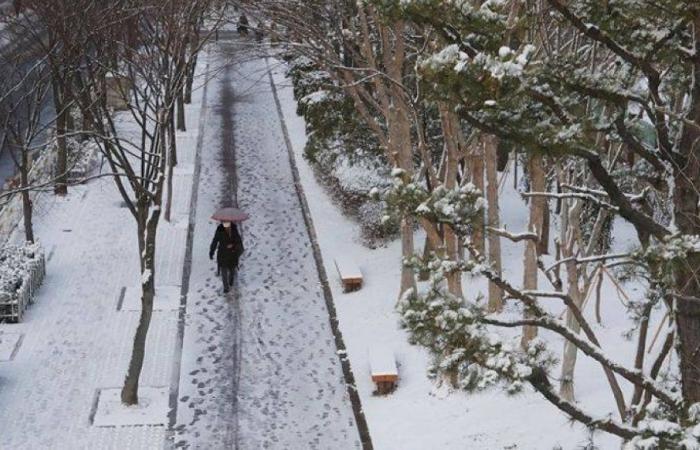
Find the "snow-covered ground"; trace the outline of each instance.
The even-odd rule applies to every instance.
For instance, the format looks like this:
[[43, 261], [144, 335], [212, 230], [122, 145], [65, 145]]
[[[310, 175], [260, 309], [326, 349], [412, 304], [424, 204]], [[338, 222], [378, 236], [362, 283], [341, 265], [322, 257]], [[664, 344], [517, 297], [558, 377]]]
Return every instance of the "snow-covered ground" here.
[[[100, 390], [121, 387], [130, 355], [133, 335], [138, 323], [139, 311], [123, 307], [124, 297], [129, 290], [138, 289], [140, 279], [135, 221], [123, 204], [113, 180], [103, 178], [69, 189], [69, 195], [63, 198], [48, 194], [40, 196], [35, 204], [35, 233], [45, 248], [48, 258], [46, 279], [21, 324], [0, 324], [0, 333], [21, 333], [22, 339], [12, 360], [0, 362], [0, 449], [84, 449], [162, 448], [166, 435], [166, 426], [103, 427], [93, 423]], [[156, 281], [160, 285], [178, 286], [181, 282], [186, 231], [180, 219], [187, 217], [193, 176], [186, 171], [175, 177], [173, 223], [161, 222], [159, 229]], [[154, 311], [147, 343], [147, 356], [141, 378], [142, 387], [170, 388], [173, 365], [176, 357], [177, 303], [175, 308]], [[177, 135], [181, 168], [193, 164], [201, 93], [198, 89], [187, 111], [187, 118], [194, 131]], [[20, 226], [12, 239], [22, 239]], [[128, 133], [129, 123], [123, 122], [123, 127]]]
[[[119, 449], [186, 448], [359, 449], [359, 436], [336, 350], [310, 240], [295, 187], [282, 128], [267, 73], [271, 66], [292, 148], [312, 218], [374, 447], [383, 450], [439, 449], [520, 450], [577, 449], [586, 444], [589, 434], [532, 391], [511, 398], [496, 390], [475, 394], [458, 393], [427, 379], [428, 354], [424, 349], [409, 345], [395, 309], [399, 278], [399, 242], [373, 250], [362, 245], [359, 226], [342, 215], [302, 156], [306, 135], [282, 66], [247, 51], [248, 46], [236, 41], [215, 43], [202, 61], [200, 85], [209, 80], [206, 89], [197, 89], [187, 113], [189, 131], [179, 134], [179, 167], [175, 177], [173, 224], [163, 223], [159, 231], [157, 283], [163, 296], [149, 333], [142, 385], [154, 392], [170, 392], [170, 425], [100, 427], [102, 417], [95, 409], [101, 390], [121, 386], [139, 313], [134, 294], [139, 277], [134, 223], [110, 178], [71, 188], [68, 197], [40, 196], [36, 204], [36, 232], [48, 253], [47, 279], [22, 324], [0, 324], [0, 333], [12, 348], [0, 346], [0, 449]], [[252, 215], [241, 229], [246, 250], [234, 292], [225, 296], [207, 253], [215, 225], [209, 218], [214, 209], [235, 200]], [[595, 329], [620, 362], [632, 359], [631, 343], [620, 337], [628, 325], [611, 283], [604, 284], [603, 323]], [[580, 356], [576, 376], [577, 399], [602, 417], [615, 409], [600, 368]], [[372, 395], [368, 349], [379, 343], [392, 347], [399, 365], [399, 388], [386, 398]], [[503, 181], [502, 220], [512, 232], [524, 230], [528, 212], [508, 176]], [[340, 258], [355, 260], [366, 280], [361, 291], [343, 294], [333, 260]], [[513, 280], [521, 280], [522, 246], [503, 241], [504, 273]], [[465, 292], [470, 298], [485, 290], [484, 280], [464, 278]], [[598, 433], [594, 440], [599, 449], [618, 449], [619, 441]], [[624, 226], [618, 223], [616, 248], [623, 249], [631, 244]], [[185, 312], [179, 310], [177, 290], [184, 294]], [[188, 231], [192, 231], [190, 261], [187, 249]]]
[[[8, 360], [0, 363], [0, 449], [9, 448], [160, 448], [167, 446], [194, 448], [360, 448], [359, 439], [330, 326], [311, 246], [292, 177], [287, 150], [268, 81], [265, 59], [254, 58], [242, 64], [227, 64], [242, 54], [233, 44], [213, 44], [208, 70], [200, 79], [212, 78], [206, 89], [198, 89], [188, 113], [189, 132], [180, 133], [179, 163], [175, 178], [173, 224], [161, 224], [157, 253], [157, 298], [140, 386], [144, 395], [168, 393], [175, 398], [172, 434], [167, 427], [166, 399], [153, 400], [159, 410], [142, 418], [149, 426], [103, 426], [111, 423], [132, 425], [134, 418], [113, 409], [97, 410], [98, 401], [107, 406], [123, 381], [138, 317], [138, 263], [133, 222], [110, 179], [101, 179], [73, 189], [67, 197], [41, 196], [36, 208], [36, 231], [50, 254], [46, 281], [23, 324], [0, 324], [0, 333], [13, 338], [21, 335], [18, 349], [2, 349]], [[207, 252], [215, 225], [209, 218], [214, 209], [232, 200], [237, 184], [239, 205], [253, 214], [241, 231], [247, 248], [235, 292], [225, 297]], [[179, 294], [183, 280], [186, 306], [183, 324], [179, 323]], [[188, 222], [193, 233], [191, 263], [186, 254]], [[198, 191], [190, 195], [200, 167]], [[207, 108], [198, 107], [206, 91]]]
[[[156, 307], [151, 324], [141, 384], [143, 396], [171, 393], [170, 405], [178, 408], [167, 413], [168, 397], [152, 400], [155, 411], [119, 411], [117, 396], [129, 359], [133, 334], [138, 321], [138, 264], [135, 226], [111, 179], [105, 178], [72, 188], [68, 197], [40, 196], [35, 208], [35, 229], [49, 256], [47, 279], [22, 324], [0, 324], [3, 360], [0, 364], [0, 449], [67, 448], [161, 448], [167, 446], [195, 448], [360, 448], [359, 439], [330, 326], [308, 235], [293, 181], [288, 155], [263, 59], [254, 58], [243, 64], [227, 64], [241, 55], [234, 44], [213, 44], [207, 72], [200, 68], [200, 82], [209, 79], [206, 89], [197, 89], [187, 113], [188, 132], [179, 133], [178, 164], [174, 179], [172, 224], [161, 222], [157, 250]], [[207, 252], [215, 224], [209, 218], [214, 209], [230, 201], [238, 184], [240, 205], [253, 214], [242, 230], [247, 249], [235, 293], [224, 296]], [[193, 232], [191, 261], [186, 257], [188, 226]], [[186, 303], [184, 322], [180, 322], [180, 290]], [[128, 120], [121, 125], [125, 133], [134, 131]], [[241, 181], [234, 182], [236, 162]], [[150, 426], [118, 426], [136, 424], [141, 420]], [[200, 184], [192, 195], [198, 172]], [[207, 107], [200, 106], [206, 91]], [[13, 239], [22, 239], [19, 227]]]
[[[395, 309], [400, 276], [400, 243], [396, 241], [375, 250], [362, 246], [359, 226], [343, 215], [317, 180], [312, 169], [302, 155], [306, 139], [303, 118], [298, 117], [290, 83], [284, 76], [285, 65], [278, 63], [275, 75], [302, 182], [311, 211], [338, 312], [340, 323], [375, 448], [389, 450], [428, 449], [467, 449], [479, 450], [512, 449], [538, 450], [558, 448], [574, 450], [585, 446], [591, 437], [587, 429], [574, 423], [538, 394], [530, 391], [513, 397], [494, 390], [477, 394], [455, 392], [445, 386], [438, 386], [427, 377], [428, 354], [425, 350], [408, 344], [407, 335], [398, 325], [399, 317]], [[576, 371], [576, 399], [602, 417], [615, 412], [612, 396], [599, 366], [580, 355]], [[625, 315], [610, 283], [606, 282], [602, 290], [606, 295], [602, 306], [603, 326], [597, 326], [596, 331], [604, 342], [612, 342], [613, 355], [628, 363], [633, 356], [632, 345], [620, 335], [630, 325], [623, 320]], [[393, 394], [383, 397], [373, 396], [374, 386], [370, 379], [368, 349], [378, 343], [388, 344], [393, 348], [399, 367], [399, 387]], [[527, 207], [513, 187], [512, 168], [501, 181], [501, 220], [512, 232], [525, 231], [527, 224]], [[343, 293], [334, 264], [336, 258], [352, 259], [364, 273], [364, 286], [359, 292]], [[517, 284], [522, 280], [522, 246], [502, 240], [504, 273]], [[487, 290], [484, 280], [464, 277], [464, 292], [470, 299]], [[617, 439], [598, 432], [593, 438], [598, 449], [617, 449], [620, 444]], [[616, 246], [624, 249], [632, 242], [619, 237]], [[564, 344], [555, 341], [551, 348], [558, 353]], [[424, 241], [419, 232], [416, 241], [417, 248]], [[628, 236], [627, 229], [618, 231], [618, 236]], [[586, 312], [592, 316], [592, 305]], [[545, 340], [553, 338], [544, 332]]]

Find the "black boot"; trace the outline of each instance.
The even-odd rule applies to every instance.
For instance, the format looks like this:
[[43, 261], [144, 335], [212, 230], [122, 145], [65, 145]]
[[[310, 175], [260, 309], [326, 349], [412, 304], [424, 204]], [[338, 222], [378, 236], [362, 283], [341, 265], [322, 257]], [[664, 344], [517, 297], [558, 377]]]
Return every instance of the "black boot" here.
[[231, 272], [225, 267], [221, 267], [221, 275], [223, 283], [223, 291], [224, 293], [228, 293], [230, 289], [230, 285], [231, 283], [229, 281], [230, 277], [229, 273]]

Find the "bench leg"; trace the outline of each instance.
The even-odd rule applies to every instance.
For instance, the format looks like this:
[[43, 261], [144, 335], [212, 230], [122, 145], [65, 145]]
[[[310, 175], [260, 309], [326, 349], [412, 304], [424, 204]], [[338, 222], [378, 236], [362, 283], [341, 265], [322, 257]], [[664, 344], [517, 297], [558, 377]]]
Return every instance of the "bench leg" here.
[[379, 381], [381, 382], [376, 382], [377, 389], [376, 393], [379, 395], [387, 395], [391, 393], [395, 390], [395, 383], [391, 381]]
[[344, 291], [346, 293], [353, 292], [357, 291], [361, 289], [362, 285], [361, 283], [343, 283]]

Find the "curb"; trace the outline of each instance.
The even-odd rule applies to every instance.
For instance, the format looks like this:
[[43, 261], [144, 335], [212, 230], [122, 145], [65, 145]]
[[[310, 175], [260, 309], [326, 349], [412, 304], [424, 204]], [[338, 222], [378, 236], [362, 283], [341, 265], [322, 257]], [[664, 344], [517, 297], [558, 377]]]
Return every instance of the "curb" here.
[[335, 307], [327, 276], [310, 211], [300, 179], [294, 153], [273, 77], [268, 58], [265, 58], [271, 87], [289, 157], [296, 192], [302, 207], [302, 213], [312, 245], [314, 259], [317, 267], [319, 279], [323, 287], [323, 293], [329, 315], [329, 319], [344, 377], [351, 403], [363, 450], [374, 450], [368, 426], [362, 407], [360, 398], [356, 387], [354, 375], [351, 368], [343, 338], [340, 330]]

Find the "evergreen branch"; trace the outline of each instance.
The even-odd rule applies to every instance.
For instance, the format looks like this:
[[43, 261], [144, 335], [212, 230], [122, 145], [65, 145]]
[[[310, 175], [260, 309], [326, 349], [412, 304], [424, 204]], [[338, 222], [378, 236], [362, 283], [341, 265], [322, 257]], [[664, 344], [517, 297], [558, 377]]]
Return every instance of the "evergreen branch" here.
[[532, 232], [511, 233], [504, 229], [487, 226], [486, 229], [491, 232], [497, 235], [508, 239], [513, 242], [517, 242], [525, 240], [539, 241], [539, 238], [537, 234]]
[[599, 155], [591, 151], [574, 147], [572, 153], [585, 159], [590, 170], [595, 178], [601, 185], [608, 194], [612, 203], [618, 207], [620, 215], [631, 223], [635, 228], [642, 243], [647, 243], [651, 235], [660, 240], [664, 237], [670, 234], [670, 230], [660, 224], [647, 215], [635, 209], [621, 190], [617, 183], [603, 165]]
[[531, 385], [549, 401], [566, 414], [589, 427], [589, 428], [602, 430], [628, 440], [640, 434], [640, 430], [617, 422], [610, 418], [598, 419], [587, 413], [576, 405], [564, 399], [557, 393], [556, 393], [543, 370], [537, 368], [533, 368], [533, 373], [528, 379]]
[[[592, 189], [584, 187], [573, 185], [566, 183], [562, 183], [560, 187], [576, 192], [589, 194], [594, 195], [598, 195], [608, 197], [608, 193], [604, 191]], [[632, 203], [642, 202], [645, 196], [648, 191], [648, 187], [643, 189], [642, 194], [633, 194], [623, 193]]]
[[590, 201], [602, 207], [607, 208], [614, 211], [618, 211], [620, 209], [618, 207], [607, 202], [601, 200], [595, 196], [587, 193], [578, 193], [574, 192], [570, 193], [562, 193], [540, 192], [522, 192], [520, 195], [523, 197], [543, 197], [559, 199], [576, 198]]
[[574, 256], [562, 259], [554, 263], [543, 271], [548, 272], [553, 270], [560, 265], [572, 261], [576, 263], [576, 264], [593, 262], [600, 261], [605, 261], [611, 259], [625, 258], [631, 255], [628, 253], [614, 253], [616, 254], [599, 255], [595, 256], [583, 257], [578, 257]]
[[[641, 385], [648, 389], [658, 398], [673, 407], [678, 407], [679, 401], [670, 393], [666, 392], [664, 388], [651, 379], [645, 376], [642, 372], [628, 369], [624, 366], [613, 361], [603, 354], [591, 329], [591, 334], [586, 335], [594, 344], [582, 339], [565, 325], [554, 319], [540, 307], [532, 296], [526, 295], [496, 273], [485, 266], [479, 272], [513, 298], [522, 301], [525, 306], [531, 310], [536, 318], [520, 320], [532, 320], [534, 323], [521, 323], [521, 325], [531, 325], [548, 329], [562, 336], [578, 348], [585, 354], [598, 362], [606, 368], [614, 372], [636, 385]], [[471, 243], [467, 243], [467, 248], [477, 261], [483, 262], [484, 258]], [[586, 320], [579, 320], [580, 310], [576, 313], [575, 307], [572, 311], [586, 332]], [[565, 302], [570, 303], [570, 299]]]

